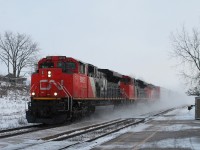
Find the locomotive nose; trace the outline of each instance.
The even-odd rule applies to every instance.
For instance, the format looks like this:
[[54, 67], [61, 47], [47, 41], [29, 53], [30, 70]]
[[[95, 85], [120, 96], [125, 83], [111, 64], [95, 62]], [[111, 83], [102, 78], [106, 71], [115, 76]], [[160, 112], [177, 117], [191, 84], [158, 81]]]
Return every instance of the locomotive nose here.
[[56, 68], [50, 68], [46, 69], [40, 69], [39, 72], [39, 96], [44, 97], [57, 97], [59, 94], [59, 90], [61, 89], [60, 82], [61, 78], [60, 77], [61, 72], [60, 70], [62, 69]]

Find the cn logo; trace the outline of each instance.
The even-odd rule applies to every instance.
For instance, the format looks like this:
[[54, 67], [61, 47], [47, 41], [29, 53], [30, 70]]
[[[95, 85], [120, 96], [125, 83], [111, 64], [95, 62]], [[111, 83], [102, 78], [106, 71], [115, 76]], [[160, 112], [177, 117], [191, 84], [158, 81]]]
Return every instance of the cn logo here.
[[[60, 85], [59, 85], [54, 81], [56, 80], [48, 80], [50, 81], [46, 80], [40, 80], [40, 90], [50, 90], [52, 88], [52, 84], [53, 84], [59, 89], [57, 90], [62, 90], [63, 80], [62, 80]], [[48, 85], [44, 87], [44, 86], [41, 85]]]

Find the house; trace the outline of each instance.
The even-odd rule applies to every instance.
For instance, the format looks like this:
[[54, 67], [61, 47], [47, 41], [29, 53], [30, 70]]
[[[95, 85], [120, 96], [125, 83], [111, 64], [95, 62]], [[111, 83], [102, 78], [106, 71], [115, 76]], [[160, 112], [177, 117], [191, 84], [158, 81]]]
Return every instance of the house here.
[[0, 82], [1, 81], [12, 83], [23, 84], [25, 84], [25, 83], [27, 79], [28, 78], [20, 77], [16, 77], [12, 74], [10, 73], [5, 76], [2, 76], [1, 74], [0, 78]]

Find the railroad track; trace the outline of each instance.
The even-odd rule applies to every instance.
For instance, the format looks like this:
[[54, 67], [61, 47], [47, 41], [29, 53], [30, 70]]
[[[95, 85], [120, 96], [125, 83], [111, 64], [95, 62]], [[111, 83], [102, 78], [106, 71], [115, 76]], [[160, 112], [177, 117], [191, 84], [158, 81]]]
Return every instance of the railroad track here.
[[91, 142], [96, 140], [100, 138], [111, 134], [119, 131], [123, 129], [131, 126], [136, 125], [150, 121], [154, 118], [158, 116], [159, 116], [179, 108], [175, 107], [177, 108], [173, 108], [162, 111], [156, 112], [142, 118], [133, 118], [119, 119], [106, 122], [93, 125], [65, 132], [51, 136], [48, 136], [44, 138], [40, 139], [37, 140], [40, 141], [36, 143], [26, 144], [20, 147], [21, 148], [17, 147], [16, 150], [25, 149], [35, 149], [39, 147], [45, 147], [46, 143], [48, 146], [49, 142], [67, 141], [65, 142], [64, 142], [60, 145], [55, 146], [55, 149], [62, 150], [70, 148], [73, 148], [86, 142]]
[[[115, 122], [117, 123], [110, 126], [105, 126], [105, 128], [98, 128], [97, 130], [93, 129], [88, 131], [89, 132], [85, 131], [81, 133], [78, 133], [73, 136], [73, 135], [66, 136], [55, 139], [52, 140], [56, 141], [65, 140], [71, 141], [75, 141], [75, 143], [69, 145], [59, 149], [57, 150], [63, 150], [69, 148], [73, 148], [73, 146], [75, 146], [85, 142], [91, 142], [100, 138], [108, 135], [119, 131], [123, 129], [131, 126], [140, 124], [141, 123], [145, 123], [150, 121], [154, 118], [158, 116], [164, 115], [165, 114], [176, 109], [178, 109], [186, 107], [187, 106], [180, 106], [182, 107], [177, 107], [168, 109], [163, 111], [163, 110], [158, 112], [154, 112], [144, 118], [134, 118], [124, 119], [121, 123]], [[86, 137], [88, 137], [87, 134], [89, 135], [89, 138]], [[79, 137], [80, 137], [81, 135], [81, 138], [76, 138]], [[100, 135], [99, 133], [100, 131]]]
[[[58, 127], [62, 125], [51, 125], [51, 126], [40, 124], [36, 124], [38, 125], [33, 125], [29, 126], [21, 127], [9, 129], [4, 130], [0, 130], [0, 139], [3, 138], [11, 137], [13, 136], [29, 133], [38, 131], [41, 130], [42, 130]], [[71, 134], [69, 133], [74, 132], [77, 130], [73, 130], [67, 133], [63, 133], [58, 136], [61, 136], [65, 134]], [[47, 137], [41, 140], [47, 140], [54, 137]], [[152, 113], [148, 115], [151, 116], [152, 116], [157, 113], [155, 112]], [[148, 114], [148, 113], [144, 114], [141, 116], [144, 116]], [[86, 129], [85, 127], [84, 129]], [[56, 136], [55, 137], [56, 139]]]
[[162, 115], [171, 111], [176, 110], [174, 109], [179, 109], [189, 107], [186, 105], [181, 105], [183, 106], [179, 106], [177, 107], [171, 108], [164, 110], [157, 111], [146, 113], [139, 116], [149, 117], [153, 117], [157, 116]]
[[[112, 133], [120, 130], [136, 123], [140, 123], [144, 121], [144, 119], [139, 119], [130, 118], [126, 119], [120, 119], [107, 122], [91, 126], [90, 126], [76, 130], [76, 132], [62, 133], [62, 135], [54, 135], [54, 137], [41, 139], [43, 140], [47, 139], [53, 141], [60, 141], [67, 140], [67, 139], [71, 141], [78, 141], [75, 139], [80, 137], [85, 140], [80, 140], [83, 141], [88, 142], [92, 141], [96, 139]], [[93, 138], [90, 138], [91, 137]]]
[[14, 136], [22, 134], [28, 133], [32, 131], [33, 132], [38, 130], [40, 128], [45, 126], [41, 124], [37, 125], [34, 125], [22, 127], [14, 128], [10, 129], [0, 130], [0, 139], [3, 138]]
[[67, 125], [67, 123], [65, 124], [49, 125], [44, 124], [40, 124], [28, 126], [21, 127], [9, 129], [4, 130], [0, 130], [0, 139], [4, 138], [11, 137], [24, 134], [38, 131], [43, 130], [54, 128], [59, 127], [66, 125]]
[[67, 140], [71, 142], [75, 142], [72, 144], [59, 149], [60, 150], [66, 149], [73, 146], [86, 142], [91, 142], [107, 135], [114, 133], [130, 126], [135, 125], [141, 123], [145, 121], [145, 119], [141, 119], [127, 118], [128, 119], [124, 119], [111, 123], [100, 126], [95, 127], [90, 129], [90, 128], [85, 130], [78, 133], [76, 133], [72, 135], [62, 136], [52, 140], [55, 141]]

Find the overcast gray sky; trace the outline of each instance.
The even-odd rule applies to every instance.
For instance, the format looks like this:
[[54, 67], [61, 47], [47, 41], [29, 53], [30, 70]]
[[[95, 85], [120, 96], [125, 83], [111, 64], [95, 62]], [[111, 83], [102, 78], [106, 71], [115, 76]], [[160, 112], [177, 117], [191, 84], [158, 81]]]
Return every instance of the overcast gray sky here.
[[[176, 29], [180, 29], [183, 24], [189, 29], [199, 25], [200, 17], [200, 0], [0, 0], [0, 33], [6, 31], [10, 31], [28, 34], [33, 38], [33, 40], [38, 42], [41, 49], [41, 57], [48, 55], [63, 55], [77, 58], [85, 62], [88, 62], [102, 68], [106, 68], [111, 69], [123, 74], [132, 75], [143, 79], [148, 82], [168, 88], [181, 89], [181, 81], [177, 75], [176, 69], [172, 68], [175, 62], [169, 59], [169, 52], [171, 48], [169, 36], [171, 32], [176, 31]], [[5, 72], [1, 68], [0, 72]]]

